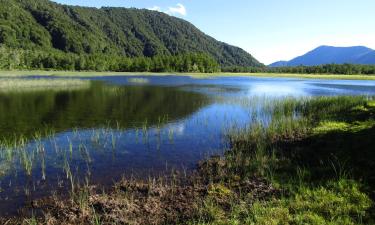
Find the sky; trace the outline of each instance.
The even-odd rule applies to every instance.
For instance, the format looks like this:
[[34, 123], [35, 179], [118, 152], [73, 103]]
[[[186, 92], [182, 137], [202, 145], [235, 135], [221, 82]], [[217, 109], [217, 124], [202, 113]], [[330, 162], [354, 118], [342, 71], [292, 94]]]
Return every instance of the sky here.
[[96, 7], [109, 6], [143, 8], [161, 11], [186, 20], [192, 23], [204, 32], [218, 40], [243, 48], [261, 62], [267, 64], [281, 60], [288, 60], [305, 53], [321, 45], [342, 46], [355, 46], [362, 45], [375, 49], [375, 0], [230, 0], [107, 0], [103, 1], [97, 0], [53, 0], [64, 4]]

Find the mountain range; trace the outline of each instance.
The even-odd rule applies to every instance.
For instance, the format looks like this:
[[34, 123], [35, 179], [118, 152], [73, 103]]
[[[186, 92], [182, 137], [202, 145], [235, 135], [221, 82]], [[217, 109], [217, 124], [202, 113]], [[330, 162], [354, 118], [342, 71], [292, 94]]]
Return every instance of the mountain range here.
[[215, 59], [222, 67], [229, 66], [264, 66], [251, 55], [242, 49], [216, 40], [204, 33], [187, 21], [160, 12], [143, 9], [109, 7], [95, 8], [63, 5], [46, 0], [0, 0], [0, 44], [9, 48], [45, 51], [58, 51], [79, 54], [86, 54], [117, 55], [129, 57], [145, 56], [150, 57], [158, 55], [176, 55], [188, 53], [204, 53]]
[[347, 63], [352, 64], [375, 64], [375, 50], [363, 46], [343, 47], [321, 46], [301, 56], [295, 58], [289, 61], [280, 61], [273, 63], [268, 66], [272, 67], [276, 67], [297, 66], [303, 65], [304, 66], [313, 66], [325, 64], [343, 64]]

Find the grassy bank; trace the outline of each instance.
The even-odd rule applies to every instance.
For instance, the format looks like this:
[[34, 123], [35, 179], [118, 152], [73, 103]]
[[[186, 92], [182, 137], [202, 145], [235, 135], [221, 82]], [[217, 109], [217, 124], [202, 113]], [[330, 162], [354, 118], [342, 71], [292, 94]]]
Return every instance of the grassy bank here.
[[244, 197], [232, 205], [229, 210], [216, 205], [208, 207], [209, 212], [214, 208], [219, 212], [208, 223], [219, 224], [224, 223], [247, 224], [374, 224], [374, 214], [373, 205], [375, 180], [374, 165], [375, 153], [371, 150], [375, 144], [373, 138], [375, 134], [375, 101], [362, 97], [323, 97], [318, 99], [300, 100], [285, 100], [273, 103], [269, 106], [272, 113], [272, 119], [265, 125], [263, 118], [255, 119], [255, 123], [250, 126], [245, 130], [231, 135], [233, 146], [223, 159], [224, 171], [221, 173], [234, 177], [238, 176], [242, 179], [249, 179], [254, 176], [264, 177], [268, 182], [281, 191], [281, 195], [267, 200], [257, 198], [253, 204], [246, 204], [248, 197]]
[[[253, 115], [253, 122], [245, 129], [230, 133], [231, 147], [223, 156], [212, 157], [200, 163], [193, 175], [176, 172], [167, 177], [160, 177], [144, 181], [124, 179], [116, 184], [113, 189], [105, 192], [96, 189], [88, 184], [72, 192], [69, 200], [56, 197], [33, 202], [30, 210], [43, 213], [22, 221], [27, 224], [214, 224], [373, 224], [374, 216], [375, 154], [373, 150], [375, 131], [375, 102], [373, 98], [363, 97], [320, 97], [311, 99], [295, 99], [271, 100], [262, 106], [267, 115]], [[21, 220], [17, 219], [0, 221], [11, 224]]]
[[290, 74], [268, 73], [161, 73], [139, 72], [101, 72], [87, 71], [83, 72], [73, 71], [41, 71], [36, 70], [34, 71], [0, 71], [0, 77], [9, 77], [28, 76], [32, 75], [45, 76], [129, 76], [133, 75], [135, 76], [146, 75], [144, 76], [151, 75], [165, 76], [172, 75], [182, 75], [189, 76], [197, 78], [204, 78], [226, 76], [241, 76], [258, 77], [293, 78], [316, 79], [327, 79], [350, 80], [375, 80], [375, 75], [348, 75], [326, 74]]

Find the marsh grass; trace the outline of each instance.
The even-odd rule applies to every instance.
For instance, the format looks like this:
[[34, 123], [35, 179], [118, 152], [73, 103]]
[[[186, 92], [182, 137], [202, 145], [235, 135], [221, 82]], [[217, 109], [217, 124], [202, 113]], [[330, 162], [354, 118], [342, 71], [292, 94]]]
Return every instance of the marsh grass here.
[[[366, 184], [371, 181], [373, 174], [371, 167], [374, 155], [363, 161], [366, 154], [371, 154], [374, 142], [371, 136], [373, 134], [375, 109], [372, 97], [323, 97], [308, 99], [296, 99], [290, 98], [285, 100], [267, 101], [262, 111], [270, 113], [270, 116], [252, 114], [252, 123], [244, 129], [230, 133], [231, 149], [221, 160], [221, 167], [214, 172], [220, 174], [221, 178], [218, 182], [230, 183], [237, 179], [248, 179], [254, 176], [264, 177], [274, 186], [284, 190], [280, 197], [268, 199], [257, 199], [253, 201], [247, 196], [243, 196], [236, 200], [229, 200], [229, 206], [224, 207], [209, 196], [205, 199], [201, 209], [199, 218], [191, 224], [365, 224], [372, 223], [373, 219], [370, 210], [373, 205], [372, 200], [368, 197], [371, 192], [363, 193], [367, 189], [364, 185], [363, 179], [367, 179]], [[353, 149], [353, 144], [357, 142], [359, 137], [362, 146]], [[362, 156], [351, 155], [360, 150], [364, 152]]]
[[139, 84], [147, 84], [151, 81], [145, 78], [128, 78], [128, 82], [130, 83]]
[[[255, 108], [251, 114], [251, 123], [245, 128], [228, 130], [231, 145], [223, 156], [212, 157], [200, 163], [196, 173], [192, 175], [172, 176], [167, 179], [150, 179], [146, 181], [138, 181], [126, 179], [116, 184], [111, 192], [98, 194], [92, 191], [88, 185], [72, 187], [70, 204], [64, 200], [52, 206], [52, 211], [61, 212], [54, 216], [47, 209], [45, 218], [40, 218], [40, 221], [57, 221], [53, 223], [108, 224], [168, 224], [172, 223], [189, 224], [371, 224], [373, 220], [370, 210], [374, 203], [369, 196], [371, 188], [370, 178], [374, 175], [372, 163], [375, 158], [372, 150], [374, 129], [375, 104], [372, 97], [358, 97], [325, 97], [296, 99], [292, 98], [271, 100], [267, 98], [261, 106], [253, 102], [243, 104]], [[135, 129], [146, 137], [145, 131], [150, 129], [146, 121]], [[112, 137], [111, 130], [107, 130], [103, 136]], [[85, 155], [85, 148], [78, 147], [81, 152]]]
[[77, 90], [89, 88], [90, 86], [90, 80], [72, 79], [52, 79], [40, 78], [36, 79], [22, 78], [0, 78], [0, 93], [19, 92], [42, 91], [48, 90], [59, 91]]
[[66, 77], [67, 76], [93, 77], [98, 76], [168, 76], [172, 75], [189, 76], [195, 78], [201, 78], [224, 77], [233, 76], [237, 77], [241, 76], [258, 77], [267, 77], [295, 78], [318, 79], [329, 79], [352, 80], [375, 80], [375, 75], [348, 75], [326, 74], [293, 74], [271, 73], [206, 73], [162, 73], [140, 72], [105, 72], [85, 71], [81, 72], [75, 71], [47, 71], [43, 70], [23, 71], [0, 71], [0, 76], [7, 77], [20, 77], [33, 75], [44, 76], [55, 76], [57, 77], [62, 76]]
[[265, 202], [259, 201], [253, 204], [247, 213], [249, 217], [244, 220], [257, 224], [362, 224], [367, 210], [372, 204], [371, 200], [361, 191], [357, 183], [349, 180], [339, 180], [334, 182], [330, 182], [324, 186], [313, 188], [305, 186], [300, 186], [296, 192], [290, 197], [286, 197]]
[[[54, 129], [46, 127], [44, 130], [39, 130], [26, 136], [22, 135], [9, 135], [9, 137], [4, 137], [0, 144], [0, 159], [1, 176], [10, 176], [14, 173], [24, 174], [30, 180], [36, 180], [37, 186], [33, 188], [38, 188], [39, 183], [43, 186], [44, 183], [51, 174], [51, 168], [56, 171], [60, 171], [63, 175], [58, 186], [72, 192], [76, 192], [80, 189], [79, 184], [84, 175], [90, 176], [93, 159], [91, 154], [98, 154], [92, 151], [112, 151], [114, 157], [116, 157], [114, 153], [119, 147], [123, 150], [127, 141], [135, 141], [133, 140], [125, 140], [127, 132], [133, 132], [133, 130], [127, 130], [121, 126], [119, 122], [113, 123], [108, 122], [106, 125], [96, 129], [79, 130], [78, 128], [73, 129], [65, 134], [60, 134], [56, 135]], [[158, 131], [154, 142], [159, 150], [162, 140], [162, 135], [161, 131], [162, 127], [168, 121], [168, 116], [159, 117], [156, 125], [150, 124], [146, 121], [136, 127], [142, 129], [142, 136], [145, 145], [149, 146], [149, 129], [151, 132]], [[31, 193], [28, 188], [27, 193]], [[39, 175], [42, 180], [39, 181]], [[79, 166], [76, 161], [80, 162]], [[116, 129], [112, 128], [114, 125]]]
[[[252, 162], [260, 162], [260, 165], [254, 167], [262, 168], [262, 161], [267, 161], [263, 158], [275, 159], [275, 153], [280, 155], [284, 146], [291, 142], [299, 141], [308, 137], [313, 137], [332, 132], [356, 132], [370, 128], [374, 126], [373, 114], [374, 108], [367, 103], [373, 100], [368, 97], [321, 97], [310, 99], [295, 99], [277, 100], [273, 102], [268, 102], [264, 105], [265, 109], [261, 111], [270, 113], [270, 117], [252, 115], [252, 123], [244, 129], [238, 132], [234, 132], [230, 134], [230, 138], [233, 148], [233, 155], [237, 156], [238, 152], [242, 156], [250, 157]], [[240, 163], [238, 167], [244, 167]], [[260, 173], [265, 175], [265, 172]]]

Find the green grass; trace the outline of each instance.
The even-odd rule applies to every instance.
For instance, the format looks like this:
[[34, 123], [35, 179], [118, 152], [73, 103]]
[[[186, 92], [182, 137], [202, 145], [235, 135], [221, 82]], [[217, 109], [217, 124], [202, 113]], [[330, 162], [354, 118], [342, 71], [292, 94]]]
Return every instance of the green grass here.
[[314, 128], [314, 132], [318, 133], [322, 133], [336, 131], [346, 131], [348, 130], [350, 126], [349, 124], [345, 122], [327, 121], [321, 121], [318, 126]]
[[86, 80], [74, 79], [32, 79], [10, 78], [4, 78], [0, 80], [0, 93], [17, 92], [41, 91], [50, 90], [62, 91], [67, 90], [73, 90], [89, 88], [90, 86], [90, 81]]
[[371, 119], [372, 120], [364, 121], [356, 121], [351, 124], [345, 122], [329, 121], [324, 121], [320, 122], [318, 126], [313, 129], [314, 133], [319, 134], [333, 132], [359, 132], [362, 130], [369, 129], [374, 126], [375, 126], [375, 121]]
[[248, 218], [245, 218], [245, 221], [255, 224], [322, 224], [357, 224], [362, 222], [363, 218], [366, 214], [366, 210], [368, 210], [372, 203], [368, 196], [362, 192], [356, 182], [349, 180], [342, 179], [337, 181], [330, 182], [324, 186], [313, 188], [302, 186], [289, 197], [285, 197], [280, 199], [275, 199], [265, 202], [256, 202], [250, 209]]
[[[274, 186], [282, 190], [281, 195], [266, 199], [254, 199], [251, 195], [244, 193], [233, 199], [230, 194], [222, 184], [216, 187], [205, 199], [201, 209], [199, 219], [193, 221], [192, 224], [330, 224], [368, 224], [374, 222], [373, 201], [370, 197], [371, 191], [375, 187], [374, 174], [374, 163], [375, 155], [373, 151], [375, 130], [375, 107], [373, 98], [363, 97], [320, 97], [311, 99], [294, 99], [278, 100], [265, 106], [272, 115], [271, 121], [265, 125], [260, 118], [254, 118], [255, 122], [246, 129], [239, 132], [231, 134], [232, 150], [226, 154], [222, 168], [215, 171], [220, 171], [221, 182], [228, 184], [233, 183], [233, 177], [237, 179], [250, 179], [255, 176], [264, 177]], [[211, 196], [219, 196], [228, 203], [224, 205]]]
[[142, 72], [106, 72], [84, 71], [53, 71], [35, 70], [30, 71], [0, 71], [0, 77], [11, 76], [9, 77], [26, 76], [32, 75], [49, 76], [125, 76], [153, 75], [161, 76], [174, 75], [181, 75], [190, 76], [196, 78], [206, 78], [222, 76], [242, 76], [257, 77], [294, 78], [319, 79], [328, 79], [351, 80], [375, 80], [375, 75], [348, 75], [326, 74], [292, 74], [270, 73], [211, 73], [164, 73]]
[[305, 186], [301, 186], [295, 191], [288, 196], [270, 199], [266, 201], [258, 200], [252, 203], [246, 197], [237, 203], [232, 203], [229, 210], [224, 209], [214, 201], [208, 197], [204, 202], [201, 213], [201, 218], [205, 218], [205, 222], [197, 222], [192, 224], [255, 224], [264, 225], [297, 224], [326, 225], [325, 224], [337, 225], [348, 224], [357, 224], [362, 223], [363, 219], [366, 215], [366, 212], [372, 204], [372, 202], [367, 195], [363, 193], [357, 183], [351, 180], [342, 179], [330, 182], [326, 185], [313, 188]]

